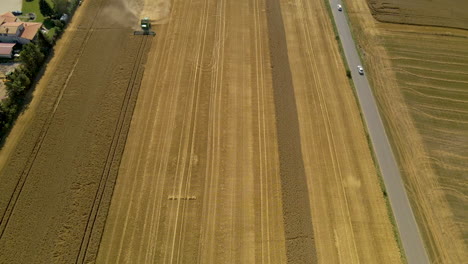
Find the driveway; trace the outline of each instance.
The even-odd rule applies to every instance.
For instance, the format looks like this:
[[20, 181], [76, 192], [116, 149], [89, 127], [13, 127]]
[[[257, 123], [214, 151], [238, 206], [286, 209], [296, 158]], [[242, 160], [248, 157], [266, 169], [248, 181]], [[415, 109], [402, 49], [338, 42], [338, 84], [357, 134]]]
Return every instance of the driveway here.
[[9, 12], [17, 10], [21, 10], [22, 6], [22, 0], [1, 0], [0, 7], [0, 14], [2, 14], [6, 12]]

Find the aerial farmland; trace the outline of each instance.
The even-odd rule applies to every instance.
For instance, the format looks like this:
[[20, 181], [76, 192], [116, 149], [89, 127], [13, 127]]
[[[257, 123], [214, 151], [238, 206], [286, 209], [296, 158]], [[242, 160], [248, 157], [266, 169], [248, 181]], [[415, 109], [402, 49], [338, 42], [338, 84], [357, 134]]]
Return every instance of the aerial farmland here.
[[[395, 17], [388, 18], [379, 0], [344, 1], [337, 11], [335, 0], [192, 0], [86, 0], [76, 2], [76, 10], [32, 84], [17, 118], [8, 129], [3, 130], [0, 154], [0, 263], [416, 263], [405, 251], [407, 238], [399, 228], [394, 193], [386, 187], [385, 166], [375, 153], [377, 149], [359, 92], [361, 82], [369, 80], [391, 148], [390, 152], [401, 174], [393, 175], [402, 181], [401, 189], [409, 199], [410, 217], [417, 223], [416, 234], [422, 237], [424, 252], [417, 258], [426, 263], [462, 263], [466, 258], [466, 205], [467, 138], [468, 32], [462, 18], [449, 20], [444, 13], [431, 25], [410, 6], [400, 5], [397, 0], [390, 9], [407, 17], [413, 14], [419, 19], [403, 21], [417, 25], [400, 25]], [[351, 63], [334, 13], [348, 19], [362, 61], [359, 72]]]
[[348, 10], [352, 23], [356, 25], [354, 32], [368, 65], [373, 75], [373, 87], [391, 137], [395, 152], [399, 160], [408, 192], [428, 251], [434, 263], [461, 263], [466, 259], [468, 233], [467, 226], [467, 210], [466, 206], [468, 191], [466, 184], [468, 150], [468, 107], [468, 18], [464, 9], [466, 2], [454, 0], [448, 1], [411, 1], [391, 1], [387, 3], [377, 0], [369, 1], [371, 9], [368, 8], [366, 1], [348, 1]]

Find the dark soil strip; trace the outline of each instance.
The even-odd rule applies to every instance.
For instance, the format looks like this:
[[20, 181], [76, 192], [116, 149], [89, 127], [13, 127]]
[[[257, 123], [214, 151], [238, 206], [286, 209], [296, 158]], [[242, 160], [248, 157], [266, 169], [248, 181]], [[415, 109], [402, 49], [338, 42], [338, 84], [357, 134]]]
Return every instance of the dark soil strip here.
[[270, 55], [272, 67], [272, 76], [277, 127], [281, 183], [282, 189], [283, 214], [285, 230], [287, 258], [289, 263], [317, 263], [309, 199], [306, 178], [301, 149], [299, 124], [291, 72], [289, 63], [285, 33], [279, 0], [266, 0]]

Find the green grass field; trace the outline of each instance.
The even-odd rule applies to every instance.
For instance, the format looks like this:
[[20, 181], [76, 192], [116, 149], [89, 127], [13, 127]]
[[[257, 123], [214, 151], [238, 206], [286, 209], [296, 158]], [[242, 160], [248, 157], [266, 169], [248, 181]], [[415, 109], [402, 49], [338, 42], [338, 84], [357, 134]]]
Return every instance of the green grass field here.
[[[33, 21], [36, 22], [43, 22], [45, 18], [44, 17], [41, 13], [39, 7], [39, 0], [28, 1], [24, 0], [22, 2], [22, 11], [24, 15], [27, 15], [29, 13], [35, 13], [36, 15], [36, 19]], [[52, 8], [54, 6], [52, 0], [46, 0]]]

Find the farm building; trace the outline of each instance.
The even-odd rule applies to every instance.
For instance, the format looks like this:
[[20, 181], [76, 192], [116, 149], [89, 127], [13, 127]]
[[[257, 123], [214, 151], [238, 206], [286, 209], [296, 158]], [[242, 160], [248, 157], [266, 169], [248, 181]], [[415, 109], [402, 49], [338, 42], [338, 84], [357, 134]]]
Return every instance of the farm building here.
[[0, 58], [12, 58], [13, 56], [13, 47], [17, 44], [13, 43], [0, 43]]
[[0, 42], [5, 43], [15, 43], [26, 44], [34, 40], [37, 36], [37, 34], [40, 29], [42, 25], [41, 23], [23, 22], [16, 17], [10, 12], [0, 15]]

